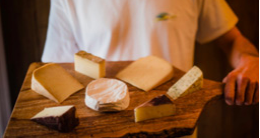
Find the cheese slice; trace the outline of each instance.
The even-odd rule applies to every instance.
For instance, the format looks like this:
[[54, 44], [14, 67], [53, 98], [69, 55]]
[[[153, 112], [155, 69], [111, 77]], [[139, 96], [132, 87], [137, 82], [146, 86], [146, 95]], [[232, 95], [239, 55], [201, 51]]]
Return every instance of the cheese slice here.
[[99, 57], [93, 55], [84, 51], [80, 51], [74, 55], [75, 63], [75, 70], [78, 72], [88, 76], [92, 78], [97, 79], [105, 76], [105, 60]]
[[78, 120], [75, 116], [76, 109], [74, 106], [70, 105], [66, 106], [62, 106], [52, 107], [46, 108], [31, 118], [31, 120], [43, 125], [44, 125], [52, 129], [59, 130], [57, 131], [64, 132], [69, 132], [79, 124]]
[[139, 106], [134, 109], [135, 118], [135, 122], [138, 122], [150, 119], [156, 118], [160, 118], [162, 117], [174, 115], [176, 111], [176, 107], [168, 97], [164, 95], [160, 95], [162, 96], [155, 97], [155, 98], [151, 100], [146, 102]]
[[85, 87], [81, 84], [74, 78], [63, 68], [60, 65], [52, 63], [49, 63], [35, 70], [34, 71], [32, 75], [31, 85], [31, 89], [40, 94], [58, 103], [61, 103], [71, 95], [76, 92]]
[[96, 111], [108, 112], [113, 111], [120, 111], [125, 109], [129, 106], [130, 100], [128, 89], [126, 84], [121, 81], [114, 79], [100, 78], [89, 83], [86, 89], [85, 98], [85, 104], [90, 108]]
[[142, 58], [141, 58], [131, 64], [117, 74], [116, 77], [133, 85], [134, 86], [139, 88], [145, 91], [149, 91], [154, 88], [164, 83], [169, 80], [173, 77], [173, 73], [174, 71], [172, 65], [166, 61], [162, 59], [155, 56], [150, 56]]
[[191, 69], [180, 79], [172, 86], [169, 89], [167, 93], [167, 95], [168, 95], [175, 100], [176, 99], [179, 97], [183, 96], [190, 93], [194, 91], [196, 91], [202, 88], [203, 86], [203, 74], [201, 70], [196, 66], [195, 66]]

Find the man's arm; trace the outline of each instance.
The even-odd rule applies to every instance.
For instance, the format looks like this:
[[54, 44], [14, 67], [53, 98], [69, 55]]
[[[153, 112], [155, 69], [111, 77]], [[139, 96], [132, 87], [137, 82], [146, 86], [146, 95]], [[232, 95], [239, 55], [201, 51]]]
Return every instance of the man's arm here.
[[224, 92], [226, 103], [230, 105], [236, 104], [241, 105], [245, 104], [246, 105], [254, 104], [258, 103], [259, 99], [259, 55], [257, 50], [254, 45], [247, 40], [240, 32], [235, 26], [234, 28], [215, 40], [218, 46], [220, 46], [226, 54], [231, 64], [234, 69], [223, 79], [223, 82], [226, 83]]

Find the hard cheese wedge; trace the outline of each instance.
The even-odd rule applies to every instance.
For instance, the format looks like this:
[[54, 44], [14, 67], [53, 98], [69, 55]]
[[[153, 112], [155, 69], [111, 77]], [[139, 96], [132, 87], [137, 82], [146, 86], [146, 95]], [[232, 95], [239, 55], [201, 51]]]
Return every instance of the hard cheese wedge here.
[[46, 108], [31, 118], [31, 120], [43, 125], [44, 125], [52, 129], [59, 130], [57, 131], [64, 132], [68, 132], [70, 131], [79, 124], [78, 120], [75, 116], [75, 114], [76, 108], [73, 106], [59, 106], [57, 107], [52, 107]]
[[164, 95], [160, 95], [162, 96], [155, 97], [155, 98], [151, 100], [146, 102], [139, 106], [134, 109], [135, 117], [135, 122], [138, 122], [150, 119], [156, 118], [160, 118], [162, 117], [174, 115], [176, 111], [176, 107], [168, 97]]
[[195, 66], [191, 69], [180, 79], [172, 86], [169, 89], [167, 93], [171, 98], [175, 100], [176, 99], [179, 97], [183, 96], [194, 91], [201, 89], [203, 85], [203, 74], [201, 70], [197, 67]]
[[88, 76], [92, 78], [97, 79], [105, 76], [105, 60], [99, 57], [93, 55], [84, 51], [80, 51], [74, 55], [75, 63], [75, 70], [78, 72]]
[[147, 57], [141, 58], [131, 64], [117, 74], [116, 77], [133, 85], [145, 91], [148, 91], [160, 85], [169, 80], [173, 77], [173, 73], [174, 71], [172, 65], [166, 61], [160, 58], [153, 56], [149, 56]]
[[128, 89], [126, 84], [121, 81], [114, 79], [100, 78], [89, 83], [86, 89], [85, 98], [85, 104], [90, 108], [96, 111], [108, 112], [113, 111], [120, 111], [126, 109], [129, 105], [130, 99]]
[[31, 89], [40, 94], [58, 103], [62, 102], [71, 95], [76, 92], [85, 87], [81, 84], [74, 78], [63, 68], [60, 65], [52, 63], [49, 63], [37, 69], [33, 72], [31, 83]]

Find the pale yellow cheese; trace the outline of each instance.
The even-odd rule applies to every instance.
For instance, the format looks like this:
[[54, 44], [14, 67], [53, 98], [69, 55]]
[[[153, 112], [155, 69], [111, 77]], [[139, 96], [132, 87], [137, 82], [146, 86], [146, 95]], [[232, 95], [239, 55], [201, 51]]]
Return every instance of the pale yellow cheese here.
[[176, 107], [167, 96], [163, 95], [158, 97], [157, 97], [141, 105], [134, 109], [135, 117], [135, 122], [138, 122], [150, 119], [156, 118], [160, 118], [162, 117], [174, 115], [176, 112]]
[[60, 65], [52, 63], [49, 63], [35, 70], [32, 75], [31, 85], [31, 89], [40, 94], [58, 103], [61, 103], [71, 95], [76, 92], [85, 87], [80, 83], [63, 68]]
[[97, 79], [105, 76], [105, 71], [106, 73], [105, 66], [105, 60], [96, 56], [93, 55], [84, 51], [80, 51], [74, 55], [75, 70], [78, 72], [88, 76], [92, 78]]
[[135, 110], [135, 122], [138, 122], [146, 120], [155, 118], [159, 118], [167, 116], [170, 116], [175, 114], [175, 109], [176, 107], [172, 104], [167, 104], [158, 106], [142, 107]]
[[179, 97], [186, 95], [190, 93], [198, 90], [202, 88], [203, 86], [203, 74], [201, 70], [196, 66], [195, 66], [191, 69], [180, 79], [172, 86], [169, 89], [167, 93], [171, 98], [175, 100], [176, 99]]
[[133, 85], [134, 86], [139, 88], [145, 91], [149, 91], [154, 88], [164, 83], [172, 78], [174, 70], [171, 64], [164, 60], [155, 56], [146, 56], [148, 57], [141, 58], [131, 64], [117, 74], [116, 77]]

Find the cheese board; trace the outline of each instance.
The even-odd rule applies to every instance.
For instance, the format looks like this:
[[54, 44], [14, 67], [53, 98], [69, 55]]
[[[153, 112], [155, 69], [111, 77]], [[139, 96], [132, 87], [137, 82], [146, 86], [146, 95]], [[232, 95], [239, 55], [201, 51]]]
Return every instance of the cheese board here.
[[[46, 64], [38, 62], [30, 65], [11, 116], [5, 132], [4, 137], [50, 137], [48, 136], [57, 137], [123, 137], [140, 136], [147, 137], [151, 136], [160, 137], [172, 136], [170, 137], [188, 135], [192, 134], [201, 113], [206, 104], [213, 99], [221, 97], [223, 89], [223, 84], [221, 83], [205, 79], [203, 81], [203, 88], [200, 90], [186, 95], [175, 100], [174, 103], [176, 106], [176, 115], [148, 120], [136, 123], [134, 117], [134, 108], [150, 99], [166, 93], [169, 88], [179, 79], [184, 75], [184, 72], [176, 68], [174, 72], [174, 77], [169, 81], [159, 86], [148, 92], [146, 92], [127, 83], [130, 95], [130, 104], [128, 108], [120, 112], [104, 113], [95, 111], [87, 107], [84, 102], [85, 94], [85, 88], [70, 96], [70, 97], [60, 104], [50, 100], [45, 97], [34, 92], [31, 88], [31, 84], [32, 72], [36, 69]], [[72, 131], [68, 133], [61, 133], [38, 124], [30, 120], [35, 114], [47, 107], [60, 106], [62, 105], [75, 105], [76, 109], [76, 115], [79, 119], [79, 125]], [[131, 63], [131, 61], [121, 61], [117, 62], [106, 62], [106, 78], [115, 78], [117, 73]], [[62, 67], [86, 87], [93, 79], [79, 73], [74, 70], [74, 63], [59, 63]]]

